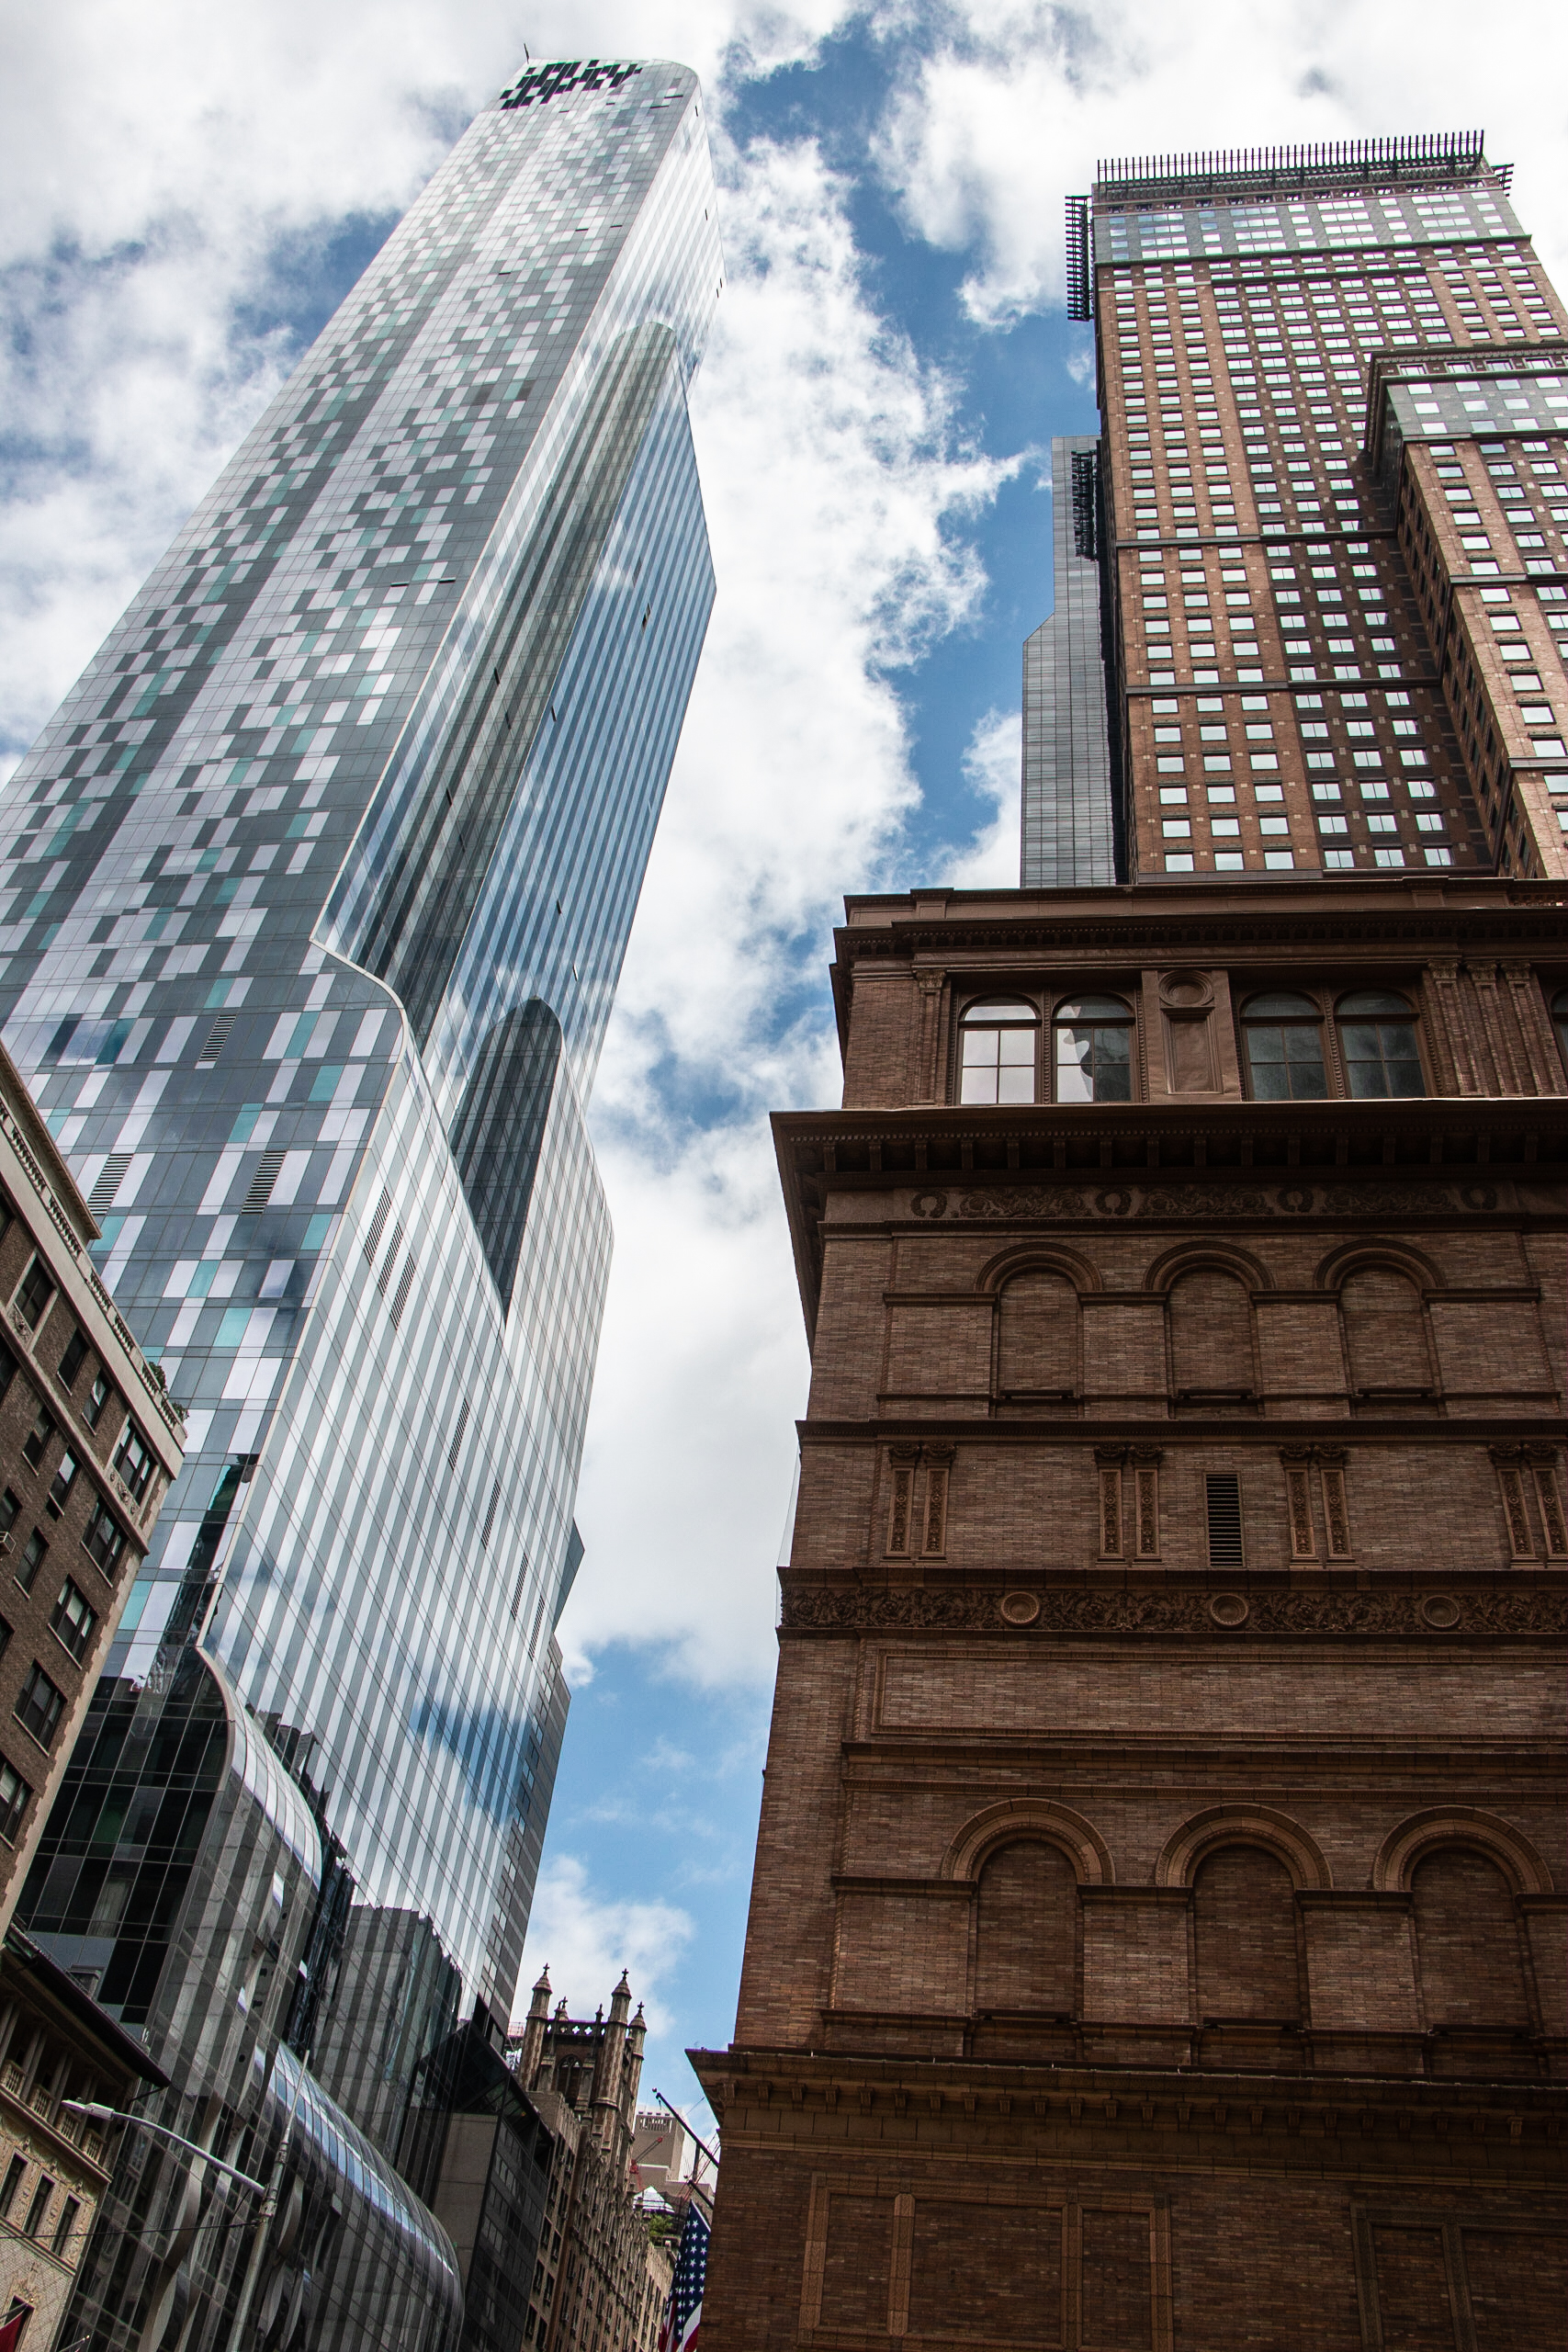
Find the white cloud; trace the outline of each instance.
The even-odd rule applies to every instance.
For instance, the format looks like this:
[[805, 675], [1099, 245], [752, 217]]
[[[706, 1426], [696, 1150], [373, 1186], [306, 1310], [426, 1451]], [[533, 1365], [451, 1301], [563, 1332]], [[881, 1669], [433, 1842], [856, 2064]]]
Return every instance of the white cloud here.
[[601, 2004], [605, 2007], [624, 1968], [628, 1973], [634, 2002], [642, 2001], [651, 2032], [668, 2033], [673, 2020], [660, 1998], [660, 1989], [677, 1969], [695, 1930], [691, 1916], [678, 1906], [662, 1901], [626, 1901], [605, 1897], [593, 1887], [584, 1863], [570, 1855], [558, 1854], [545, 1863], [537, 1883], [520, 1981], [519, 2004], [525, 2008], [529, 1989], [547, 1964], [555, 2000], [566, 1998], [571, 2016], [585, 2016]]
[[963, 888], [1017, 888], [1020, 870], [1021, 776], [1021, 712], [988, 710], [975, 727], [963, 761], [964, 776], [976, 797], [992, 802], [995, 813], [969, 846], [941, 868], [942, 877]]
[[[114, 0], [62, 0], [62, 5], [9, 14], [0, 125], [0, 397], [6, 422], [6, 481], [0, 529], [0, 776], [8, 773], [298, 354], [285, 334], [259, 335], [249, 320], [277, 309], [281, 266], [296, 267], [344, 222], [383, 220], [405, 208], [472, 113], [522, 64], [523, 30], [504, 0], [465, 0], [434, 11], [417, 0], [271, 1], [263, 8], [214, 8], [193, 0], [152, 0], [131, 11]], [[605, 0], [586, 22], [581, 6], [547, 0], [527, 21], [534, 54], [670, 54], [694, 65], [707, 82], [806, 53], [840, 12], [829, 0]]]
[[[965, 293], [976, 317], [998, 322], [1063, 300], [1063, 196], [1089, 187], [1099, 158], [1486, 127], [1489, 154], [1517, 164], [1520, 211], [1560, 283], [1568, 252], [1568, 180], [1561, 96], [1554, 76], [1520, 70], [1522, 58], [1552, 55], [1561, 45], [1561, 15], [1551, 0], [1525, 0], [1509, 13], [1507, 40], [1476, 40], [1473, 10], [1460, 0], [1226, 0], [1175, 10], [1160, 0], [1107, 0], [1092, 11], [1021, 0], [947, 0], [929, 39], [901, 51], [898, 94], [876, 141], [880, 165], [912, 230], [940, 247], [976, 254]], [[893, 15], [890, 37], [905, 37], [908, 19]]]
[[770, 1108], [837, 1100], [840, 1080], [824, 988], [829, 933], [841, 894], [883, 879], [915, 792], [901, 708], [886, 672], [972, 615], [984, 582], [972, 551], [945, 529], [987, 501], [1008, 469], [951, 447], [950, 388], [883, 327], [863, 295], [840, 184], [807, 143], [724, 155], [728, 295], [697, 390], [694, 422], [718, 582], [718, 599], [648, 878], [594, 1100], [593, 1121], [616, 1225], [616, 1253], [579, 1514], [589, 1555], [561, 1632], [573, 1659], [609, 1639], [668, 1641], [680, 1669], [709, 1682], [772, 1673], [774, 1542], [784, 1508], [807, 1372], [802, 1321], [766, 1115]]

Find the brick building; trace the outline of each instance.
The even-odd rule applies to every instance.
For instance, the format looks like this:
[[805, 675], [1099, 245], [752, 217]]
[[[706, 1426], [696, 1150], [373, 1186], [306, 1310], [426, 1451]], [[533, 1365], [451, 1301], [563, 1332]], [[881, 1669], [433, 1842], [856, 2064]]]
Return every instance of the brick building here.
[[1568, 874], [1568, 707], [1562, 662], [1568, 632], [1568, 315], [1509, 203], [1511, 167], [1490, 164], [1478, 139], [1457, 138], [1102, 164], [1091, 198], [1069, 201], [1071, 307], [1095, 327], [1100, 440], [1055, 444], [1056, 611], [1025, 652], [1024, 884], [1101, 881], [1113, 830], [1121, 877], [1415, 868], [1560, 876]]
[[0, 1340], [0, 1929], [9, 1917], [164, 1498], [183, 1464], [183, 1420], [96, 1273], [89, 1252], [100, 1230], [7, 1053], [0, 1046], [0, 1298], [6, 1308]]
[[524, 2341], [538, 2352], [653, 2352], [672, 2275], [671, 2255], [650, 2241], [631, 2163], [646, 2027], [640, 2007], [631, 2015], [629, 1984], [624, 1973], [613, 1994], [607, 2017], [602, 2007], [592, 2020], [570, 2018], [564, 1998], [551, 2013], [547, 1969], [533, 1988], [528, 2016], [515, 2052], [515, 2078], [553, 2139], [552, 2154]]
[[814, 1363], [736, 2042], [694, 2059], [724, 2126], [726, 2157], [703, 2331], [716, 2348], [945, 2343], [1268, 2352], [1555, 2341], [1568, 2284], [1558, 2195], [1565, 2036], [1560, 1692], [1568, 1566], [1561, 1437], [1568, 1069], [1549, 1011], [1568, 973], [1561, 888], [1422, 875], [1269, 887], [1197, 878], [1176, 889], [918, 894], [851, 901], [834, 972], [844, 1052], [844, 1108], [775, 1121]]
[[1559, 2188], [1567, 2035], [1559, 1710], [1568, 1575], [1561, 1418], [1568, 1117], [1567, 818], [1568, 390], [1563, 313], [1478, 141], [1450, 139], [1102, 168], [1092, 198], [1068, 204], [1072, 308], [1096, 322], [1101, 439], [1056, 444], [1056, 611], [1025, 649], [1022, 890], [854, 899], [837, 945], [843, 1109], [775, 1122], [813, 1366], [736, 2041], [694, 2059], [724, 2126], [726, 2158], [703, 2324], [712, 2352], [848, 2352], [926, 2337], [986, 2352], [1483, 2352], [1560, 2340], [1568, 2279]]

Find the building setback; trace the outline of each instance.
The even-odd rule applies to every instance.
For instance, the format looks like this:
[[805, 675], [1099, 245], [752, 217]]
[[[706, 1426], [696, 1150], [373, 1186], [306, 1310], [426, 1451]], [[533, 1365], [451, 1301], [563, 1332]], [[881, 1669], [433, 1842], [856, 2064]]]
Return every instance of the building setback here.
[[[1564, 709], [1554, 617], [1568, 570], [1545, 528], [1568, 377], [1548, 347], [1562, 322], [1477, 143], [1410, 141], [1340, 153], [1106, 169], [1081, 227], [1081, 309], [1093, 275], [1107, 428], [1091, 503], [1106, 665], [1080, 603], [1055, 709], [1088, 708], [1102, 681], [1127, 878], [1119, 886], [911, 893], [849, 901], [833, 974], [845, 1079], [841, 1109], [777, 1117], [776, 1148], [813, 1359], [753, 1890], [734, 2043], [694, 2055], [726, 2147], [703, 2324], [711, 2352], [939, 2340], [990, 2352], [1370, 2352], [1547, 2341], [1568, 2297], [1559, 2179], [1568, 2021], [1560, 1690], [1568, 1611], [1562, 1312], [1568, 1212], [1568, 940], [1547, 752], [1472, 763], [1450, 698], [1472, 665], [1501, 731], [1529, 650], [1532, 697]], [[1416, 357], [1356, 356], [1359, 311], [1400, 302]], [[1055, 834], [1088, 840], [1107, 813], [1091, 762]], [[1450, 519], [1439, 466], [1492, 503], [1483, 530]], [[1474, 311], [1507, 359], [1454, 356]]]
[[461, 2306], [454, 2247], [394, 2171], [411, 2095], [463, 2020], [504, 2040], [567, 1704], [552, 1630], [582, 1555], [572, 1510], [612, 1238], [583, 1114], [714, 593], [686, 401], [723, 277], [712, 170], [696, 80], [679, 64], [589, 60], [530, 67], [473, 122], [239, 449], [10, 782], [0, 836], [0, 1024], [102, 1229], [93, 1257], [186, 1414], [186, 1462], [130, 1596], [18, 1906], [28, 1933], [148, 2045], [173, 2079], [162, 2120], [265, 2163], [290, 2112], [304, 2212], [253, 2279], [242, 2231], [203, 2227], [170, 2269], [186, 2176], [158, 2156], [125, 2156], [85, 2258], [67, 2326], [118, 2347], [178, 2303], [187, 2352], [214, 2352], [251, 2303], [296, 2342], [444, 2346]]

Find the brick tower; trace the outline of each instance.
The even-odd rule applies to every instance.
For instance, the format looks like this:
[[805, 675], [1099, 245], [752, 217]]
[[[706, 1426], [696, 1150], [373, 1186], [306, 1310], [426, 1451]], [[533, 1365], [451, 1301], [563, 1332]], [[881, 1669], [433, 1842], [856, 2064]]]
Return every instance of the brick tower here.
[[[813, 1365], [736, 2040], [694, 2057], [725, 2132], [704, 2332], [714, 2352], [870, 2352], [940, 2340], [946, 2352], [1487, 2352], [1559, 2341], [1568, 2290], [1559, 2187], [1567, 2032], [1559, 1709], [1568, 1576], [1562, 1443], [1563, 1238], [1568, 1217], [1568, 932], [1551, 792], [1568, 776], [1522, 712], [1568, 707], [1552, 626], [1568, 571], [1491, 488], [1484, 556], [1438, 504], [1439, 463], [1482, 497], [1499, 465], [1549, 514], [1529, 466], [1563, 466], [1568, 372], [1522, 352], [1405, 392], [1393, 346], [1364, 355], [1360, 455], [1341, 467], [1356, 348], [1322, 325], [1242, 363], [1213, 324], [1147, 358], [1193, 435], [1149, 498], [1110, 433], [1074, 484], [1104, 625], [1085, 624], [1082, 592], [1050, 661], [1051, 723], [1026, 729], [1025, 827], [1060, 887], [853, 899], [836, 944], [843, 1108], [774, 1123]], [[1103, 320], [1160, 273], [1169, 310], [1265, 279], [1270, 301], [1398, 294], [1506, 276], [1522, 344], [1547, 345], [1558, 317], [1480, 147], [1459, 141], [1365, 153], [1153, 182], [1122, 166], [1098, 190], [1082, 301]], [[1290, 490], [1191, 488], [1202, 414], [1338, 418]], [[1081, 825], [1060, 812], [1088, 698], [1106, 747], [1082, 772], [1113, 805]], [[1532, 403], [1511, 456], [1464, 439], [1468, 401]], [[1100, 387], [1120, 435], [1141, 427], [1101, 331]], [[1093, 884], [1071, 861], [1111, 839], [1123, 882]]]

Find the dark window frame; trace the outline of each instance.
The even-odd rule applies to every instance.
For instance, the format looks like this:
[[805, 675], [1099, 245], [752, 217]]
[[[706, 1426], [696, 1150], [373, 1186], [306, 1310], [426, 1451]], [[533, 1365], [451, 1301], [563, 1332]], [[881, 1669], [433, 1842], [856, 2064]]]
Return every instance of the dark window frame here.
[[38, 1399], [32, 1426], [24, 1441], [21, 1448], [23, 1458], [32, 1470], [39, 1471], [50, 1445], [60, 1426], [41, 1397]]
[[[46, 1754], [50, 1752], [66, 1709], [66, 1696], [36, 1658], [24, 1679], [13, 1710], [17, 1720]], [[32, 1703], [40, 1690], [49, 1694], [39, 1707]]]
[[58, 1286], [51, 1269], [40, 1252], [35, 1251], [14, 1295], [13, 1304], [31, 1332], [36, 1333], [43, 1321]]
[[[28, 1805], [34, 1792], [32, 1786], [7, 1758], [0, 1758], [0, 1838], [14, 1845], [26, 1815]], [[14, 1789], [6, 1789], [5, 1774], [9, 1774], [16, 1785]], [[6, 2210], [4, 2202], [0, 2200], [0, 2216]]]
[[73, 1391], [75, 1380], [91, 1351], [89, 1343], [80, 1326], [76, 1325], [62, 1354], [56, 1375], [62, 1386], [69, 1393]]
[[[151, 1446], [131, 1415], [128, 1414], [113, 1463], [114, 1470], [139, 1503], [144, 1498], [155, 1467], [155, 1458]], [[132, 1460], [133, 1449], [140, 1461]]]
[[[1419, 1012], [1402, 989], [1359, 987], [1337, 991], [1334, 1007], [1336, 1035], [1348, 1099], [1359, 1101], [1427, 1100], [1430, 1091], [1427, 1070], [1421, 1046]], [[1347, 1042], [1348, 1029], [1374, 1028], [1378, 1031], [1377, 1066], [1386, 1078], [1393, 1066], [1413, 1064], [1422, 1081], [1416, 1091], [1362, 1092], [1355, 1085], [1353, 1072], [1357, 1067], [1372, 1067], [1371, 1056], [1349, 1054]], [[1412, 1056], [1390, 1057], [1382, 1032], [1397, 1028], [1407, 1029], [1415, 1049]], [[1354, 1010], [1356, 1000], [1362, 998], [1389, 1000], [1384, 1009]]]
[[[73, 1661], [79, 1667], [87, 1656], [99, 1621], [98, 1614], [73, 1577], [66, 1576], [50, 1618], [51, 1630]], [[79, 1605], [85, 1623], [77, 1624], [73, 1616], [71, 1604], [73, 1600]]]
[[[1331, 1099], [1335, 1093], [1335, 1075], [1325, 1036], [1328, 1017], [1319, 995], [1308, 989], [1258, 989], [1243, 1001], [1237, 1014], [1241, 1050], [1239, 1058], [1249, 1101], [1317, 1102]], [[1317, 1047], [1317, 1069], [1322, 1080], [1322, 1091], [1318, 1094], [1289, 1092], [1281, 1096], [1260, 1095], [1256, 1081], [1251, 1053], [1253, 1035], [1269, 1030], [1313, 1035]], [[1295, 998], [1311, 1011], [1269, 1012], [1251, 1010], [1281, 998]], [[1289, 1074], [1294, 1066], [1287, 1046], [1278, 1065]]]

